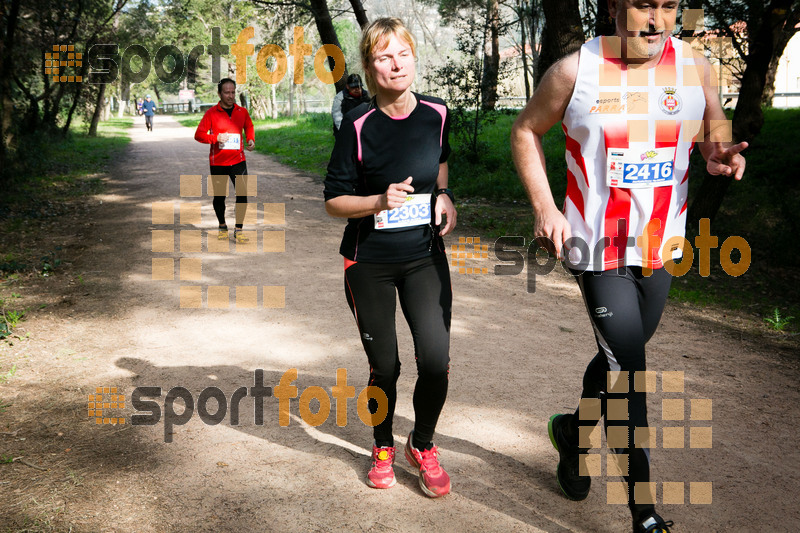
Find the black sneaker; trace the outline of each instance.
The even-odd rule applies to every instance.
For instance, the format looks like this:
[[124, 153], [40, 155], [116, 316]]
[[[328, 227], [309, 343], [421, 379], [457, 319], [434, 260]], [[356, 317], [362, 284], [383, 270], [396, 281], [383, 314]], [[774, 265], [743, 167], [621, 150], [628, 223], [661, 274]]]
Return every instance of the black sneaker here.
[[557, 479], [559, 487], [567, 498], [577, 501], [584, 500], [588, 495], [591, 484], [591, 476], [579, 476], [579, 459], [580, 451], [577, 446], [571, 446], [567, 441], [564, 434], [563, 425], [568, 422], [568, 417], [573, 415], [558, 414], [551, 417], [548, 423], [548, 433], [552, 444], [559, 453], [560, 460], [557, 469]]
[[669, 527], [673, 526], [673, 521], [664, 521], [662, 517], [655, 513], [654, 513], [642, 521], [634, 522], [633, 527], [634, 533], [670, 533]]

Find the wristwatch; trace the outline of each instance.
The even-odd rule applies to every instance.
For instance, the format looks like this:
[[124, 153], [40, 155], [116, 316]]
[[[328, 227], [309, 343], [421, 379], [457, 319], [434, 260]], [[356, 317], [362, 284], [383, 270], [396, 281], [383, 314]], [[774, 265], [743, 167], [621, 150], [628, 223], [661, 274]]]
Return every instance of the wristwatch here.
[[438, 196], [442, 194], [446, 194], [455, 205], [455, 201], [453, 192], [448, 188], [444, 188], [436, 190], [435, 195], [438, 199]]

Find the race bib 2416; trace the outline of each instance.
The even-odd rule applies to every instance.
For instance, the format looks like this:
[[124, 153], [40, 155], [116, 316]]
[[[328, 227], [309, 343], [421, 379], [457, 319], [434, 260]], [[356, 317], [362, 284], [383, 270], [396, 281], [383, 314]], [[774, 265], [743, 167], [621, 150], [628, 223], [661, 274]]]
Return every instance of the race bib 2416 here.
[[674, 161], [675, 149], [667, 147], [648, 150], [644, 151], [631, 149], [608, 148], [607, 153], [607, 165], [606, 182], [609, 187], [628, 188], [649, 188], [668, 185], [672, 184], [674, 173]]

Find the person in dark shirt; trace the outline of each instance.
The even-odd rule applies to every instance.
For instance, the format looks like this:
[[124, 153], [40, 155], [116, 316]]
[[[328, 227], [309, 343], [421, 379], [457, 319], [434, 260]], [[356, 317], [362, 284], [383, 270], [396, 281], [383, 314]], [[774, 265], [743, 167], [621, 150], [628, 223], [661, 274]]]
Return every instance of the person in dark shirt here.
[[334, 133], [339, 131], [344, 115], [359, 105], [370, 100], [370, 96], [368, 91], [364, 90], [360, 75], [354, 73], [349, 75], [346, 84], [346, 88], [338, 93], [334, 99], [331, 112], [334, 125]]
[[151, 95], [147, 94], [145, 100], [142, 104], [141, 110], [145, 117], [147, 130], [152, 132], [153, 128], [153, 118], [157, 107], [155, 103], [151, 99]]
[[370, 367], [369, 385], [383, 391], [370, 401], [374, 437], [372, 463], [366, 483], [373, 488], [390, 488], [396, 481], [393, 471], [395, 453], [392, 426], [400, 364], [395, 327], [395, 313], [397, 296], [413, 335], [418, 377], [413, 398], [415, 424], [405, 446], [405, 457], [419, 472], [419, 485], [428, 496], [439, 497], [450, 492], [450, 478], [439, 463], [437, 447], [431, 442], [447, 394], [449, 365], [449, 341], [452, 299], [449, 268], [441, 237], [455, 228], [456, 214], [448, 184], [449, 114], [443, 100], [414, 93], [409, 90], [415, 75], [415, 42], [409, 31], [398, 18], [380, 18], [367, 27], [362, 36], [360, 50], [368, 85], [375, 97], [344, 115], [325, 178], [326, 211], [332, 216], [348, 218], [339, 252], [344, 256], [346, 298], [355, 318]]

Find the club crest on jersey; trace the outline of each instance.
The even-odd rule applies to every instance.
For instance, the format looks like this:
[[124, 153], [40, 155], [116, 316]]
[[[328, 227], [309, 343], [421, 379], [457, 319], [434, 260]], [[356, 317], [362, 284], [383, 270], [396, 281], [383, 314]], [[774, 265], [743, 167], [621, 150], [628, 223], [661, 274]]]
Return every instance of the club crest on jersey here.
[[682, 109], [682, 101], [675, 88], [669, 87], [665, 87], [659, 101], [659, 108], [665, 113], [671, 115], [677, 114]]

